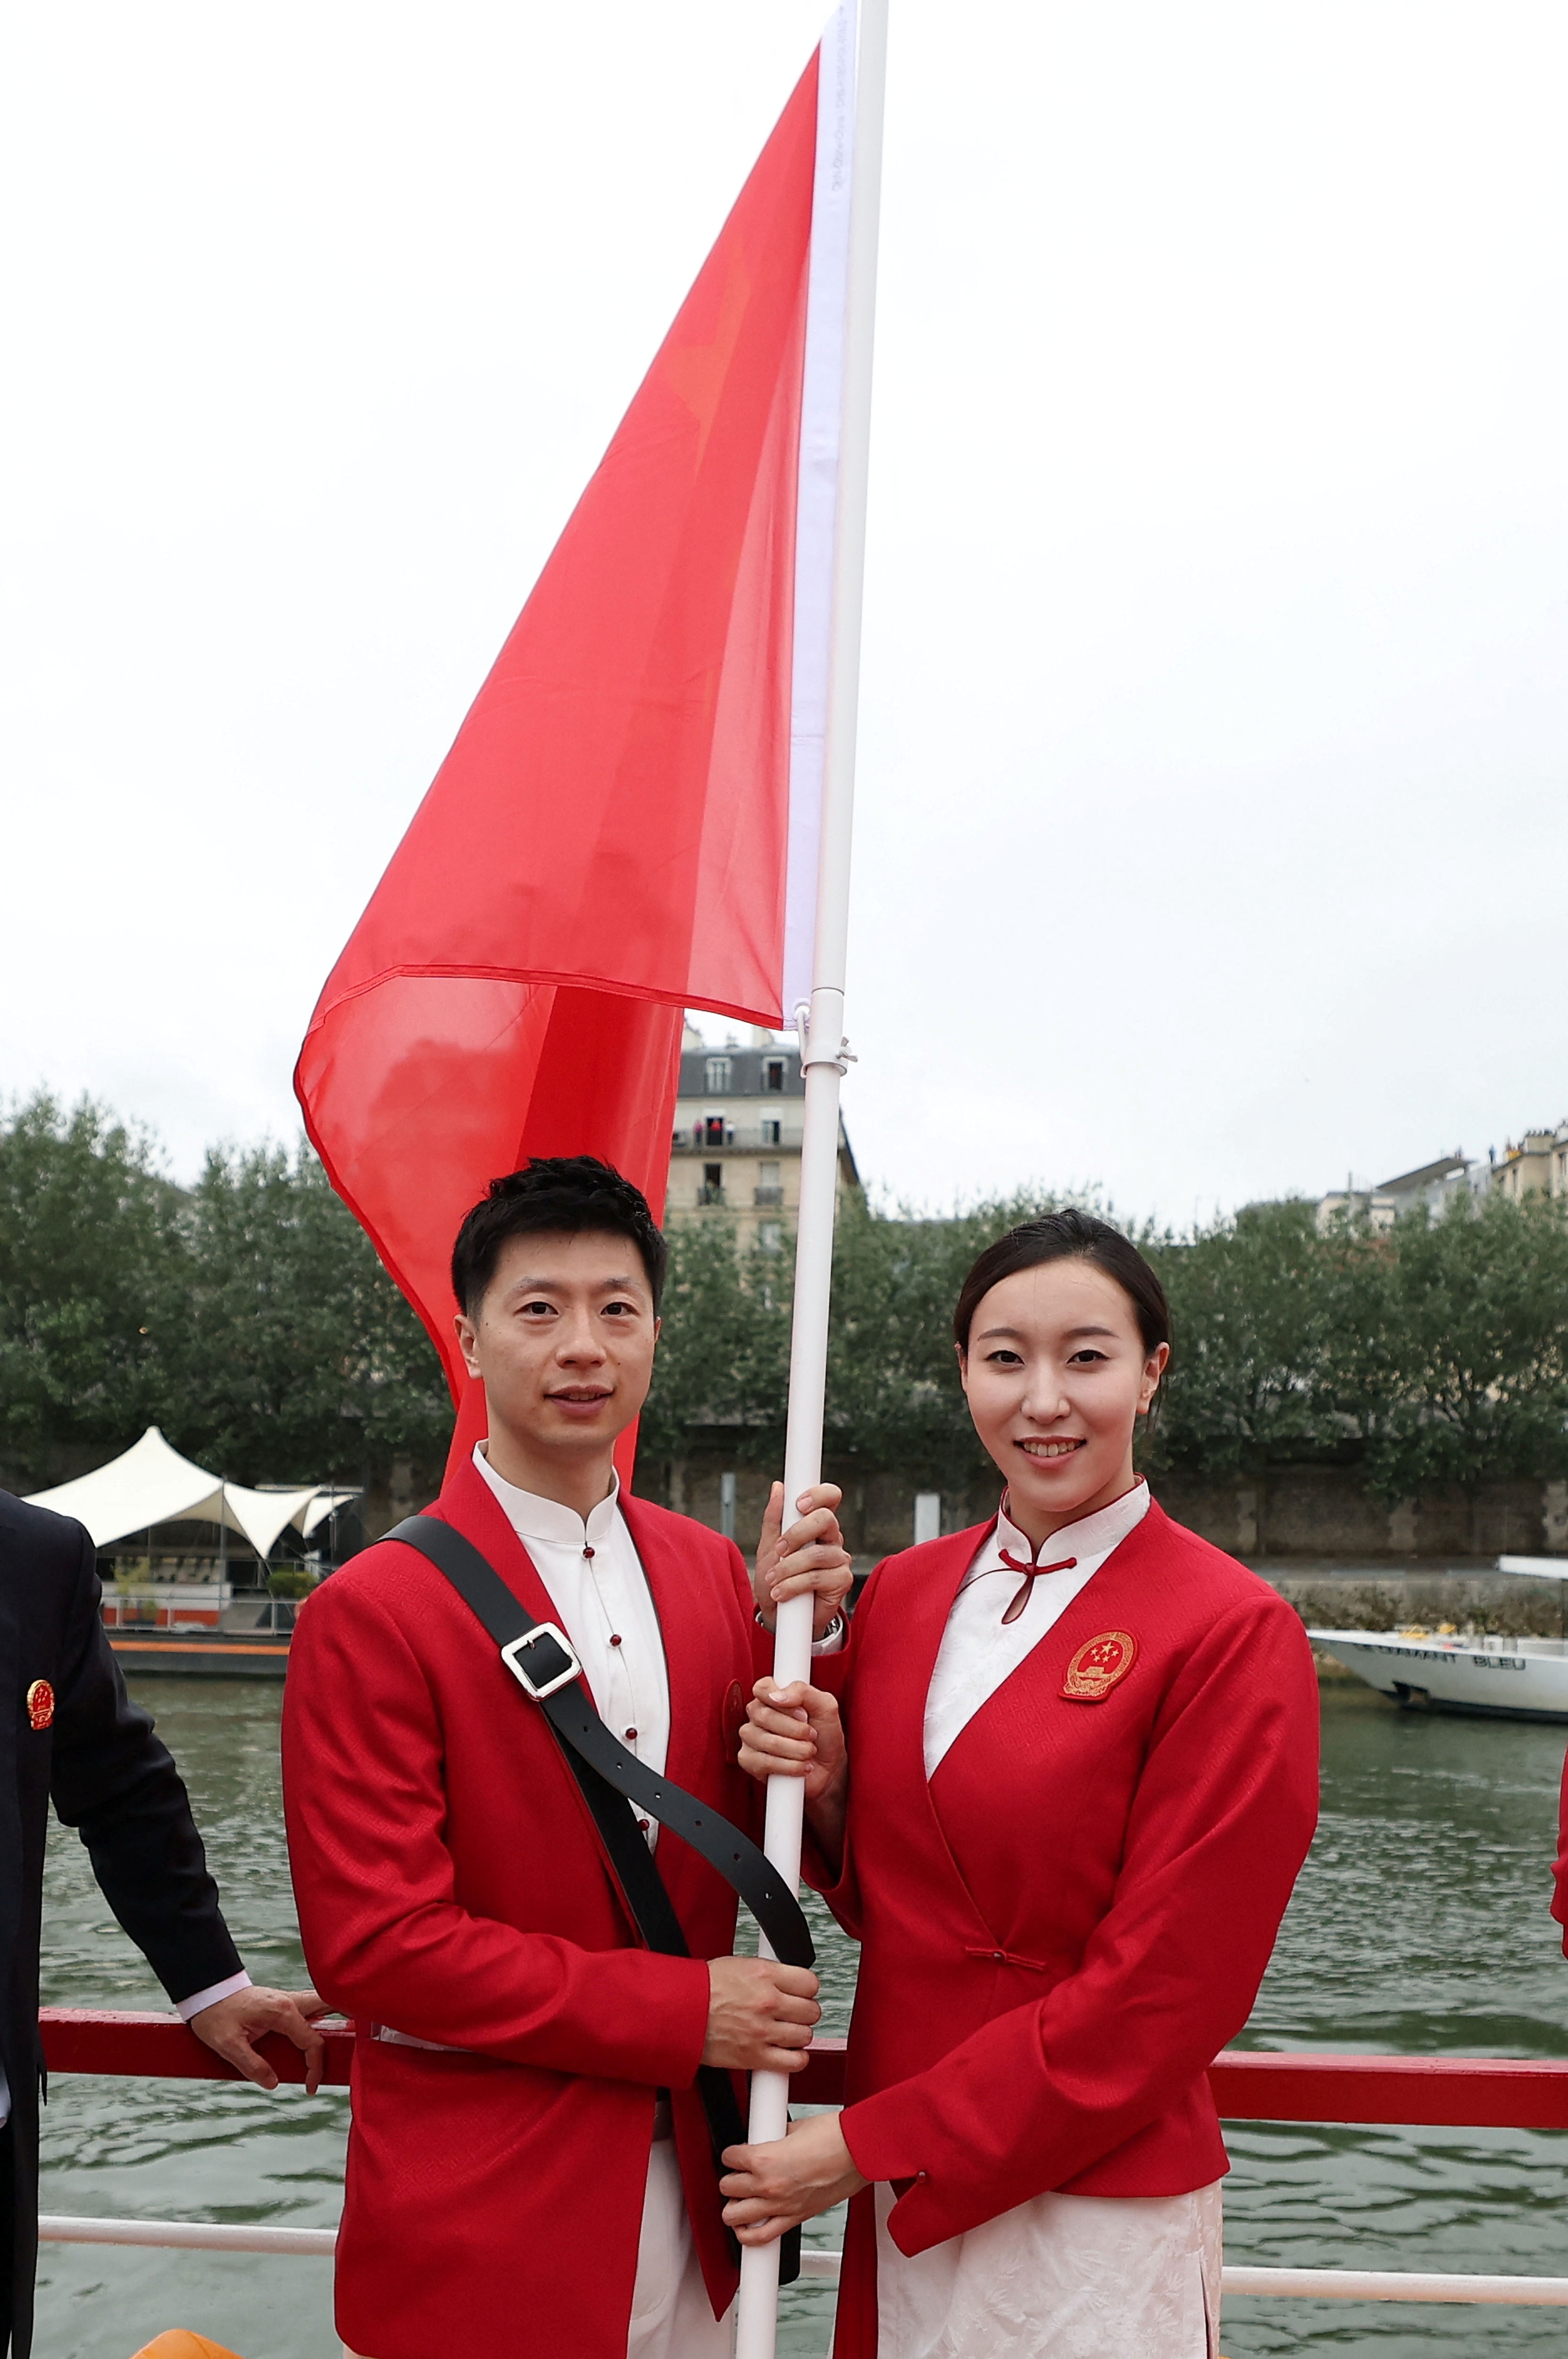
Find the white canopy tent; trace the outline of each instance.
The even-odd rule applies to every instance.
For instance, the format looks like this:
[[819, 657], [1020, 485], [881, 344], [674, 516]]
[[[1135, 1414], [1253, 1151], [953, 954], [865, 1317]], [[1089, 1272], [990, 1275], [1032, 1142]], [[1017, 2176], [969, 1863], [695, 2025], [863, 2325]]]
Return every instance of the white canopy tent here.
[[290, 1524], [308, 1538], [334, 1509], [359, 1495], [359, 1491], [317, 1484], [293, 1490], [256, 1490], [227, 1483], [178, 1453], [154, 1425], [120, 1457], [84, 1476], [31, 1495], [29, 1502], [81, 1521], [98, 1548], [166, 1522], [184, 1520], [210, 1521], [242, 1534], [264, 1560]]

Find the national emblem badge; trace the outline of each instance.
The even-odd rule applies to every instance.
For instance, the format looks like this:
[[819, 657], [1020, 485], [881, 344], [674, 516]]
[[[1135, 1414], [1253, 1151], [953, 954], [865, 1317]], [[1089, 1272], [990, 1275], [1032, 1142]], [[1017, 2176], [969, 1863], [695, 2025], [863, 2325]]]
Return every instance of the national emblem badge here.
[[30, 1727], [37, 1732], [51, 1726], [55, 1711], [55, 1695], [51, 1685], [47, 1680], [36, 1680], [28, 1687], [26, 1697], [26, 1707]]
[[1122, 1630], [1105, 1632], [1080, 1647], [1069, 1663], [1061, 1694], [1064, 1699], [1098, 1702], [1130, 1670], [1136, 1658], [1137, 1646], [1133, 1636]]

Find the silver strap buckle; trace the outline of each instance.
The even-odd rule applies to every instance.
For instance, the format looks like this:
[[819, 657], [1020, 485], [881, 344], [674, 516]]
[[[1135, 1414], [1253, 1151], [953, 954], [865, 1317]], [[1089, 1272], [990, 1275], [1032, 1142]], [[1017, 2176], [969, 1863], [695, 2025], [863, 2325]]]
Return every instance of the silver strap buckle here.
[[[501, 1658], [527, 1693], [535, 1701], [542, 1701], [582, 1676], [582, 1663], [563, 1631], [555, 1623], [543, 1622], [501, 1648]], [[526, 1651], [544, 1640], [553, 1640], [567, 1658], [566, 1669], [536, 1680], [522, 1659]]]

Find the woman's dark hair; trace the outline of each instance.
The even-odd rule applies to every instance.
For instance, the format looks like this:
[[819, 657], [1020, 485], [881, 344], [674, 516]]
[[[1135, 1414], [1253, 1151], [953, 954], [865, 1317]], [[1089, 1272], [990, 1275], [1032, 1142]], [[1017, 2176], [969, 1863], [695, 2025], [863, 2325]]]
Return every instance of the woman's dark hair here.
[[954, 1332], [959, 1350], [967, 1354], [972, 1320], [982, 1299], [995, 1284], [1019, 1272], [1058, 1258], [1072, 1257], [1089, 1260], [1117, 1282], [1130, 1299], [1147, 1355], [1170, 1340], [1170, 1314], [1164, 1289], [1154, 1269], [1126, 1236], [1105, 1221], [1069, 1207], [1020, 1223], [982, 1251], [964, 1280], [954, 1312]]
[[503, 1245], [513, 1237], [529, 1234], [596, 1232], [626, 1237], [636, 1247], [645, 1270], [655, 1313], [661, 1301], [668, 1248], [642, 1192], [605, 1162], [590, 1156], [533, 1158], [524, 1169], [492, 1181], [483, 1199], [465, 1216], [453, 1248], [451, 1272], [453, 1293], [470, 1319], [475, 1317], [494, 1273]]

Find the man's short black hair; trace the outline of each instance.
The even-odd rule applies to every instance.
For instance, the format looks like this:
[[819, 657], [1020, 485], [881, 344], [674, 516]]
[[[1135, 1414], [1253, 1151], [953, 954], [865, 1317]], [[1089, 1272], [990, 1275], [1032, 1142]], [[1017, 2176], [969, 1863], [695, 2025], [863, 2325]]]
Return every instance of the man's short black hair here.
[[601, 1233], [627, 1237], [637, 1248], [644, 1268], [656, 1313], [660, 1306], [668, 1251], [643, 1193], [605, 1161], [590, 1156], [534, 1158], [524, 1169], [492, 1181], [483, 1199], [465, 1216], [453, 1248], [451, 1270], [453, 1292], [468, 1317], [475, 1317], [494, 1273], [502, 1247], [511, 1237], [537, 1233]]

